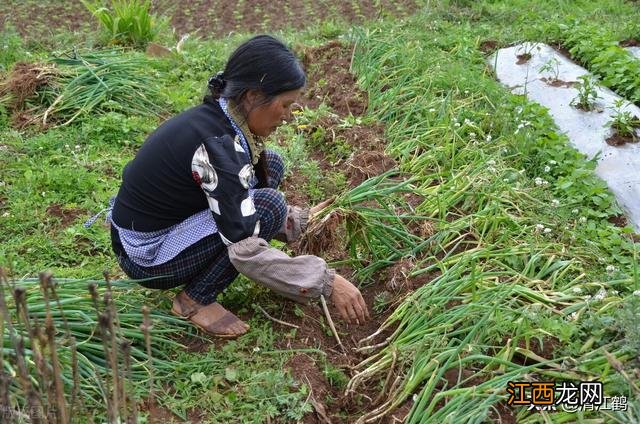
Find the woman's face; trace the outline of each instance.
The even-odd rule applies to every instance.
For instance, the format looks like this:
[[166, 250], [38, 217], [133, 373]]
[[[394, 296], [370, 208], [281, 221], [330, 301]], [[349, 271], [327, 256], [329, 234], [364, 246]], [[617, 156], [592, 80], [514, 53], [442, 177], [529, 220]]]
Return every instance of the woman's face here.
[[248, 92], [245, 100], [247, 104], [246, 110], [248, 110], [247, 123], [250, 130], [254, 135], [265, 137], [271, 134], [286, 119], [290, 116], [291, 107], [296, 101], [301, 93], [302, 89], [298, 89], [281, 93], [274, 98], [271, 102], [264, 104], [259, 104], [260, 99], [260, 95], [252, 91]]

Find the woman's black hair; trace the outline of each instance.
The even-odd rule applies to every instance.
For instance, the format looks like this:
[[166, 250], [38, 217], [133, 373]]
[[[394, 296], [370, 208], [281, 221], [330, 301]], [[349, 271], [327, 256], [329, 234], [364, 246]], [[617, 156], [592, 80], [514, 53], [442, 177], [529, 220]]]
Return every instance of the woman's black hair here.
[[[211, 95], [205, 97], [205, 101], [210, 102], [221, 97], [233, 99], [237, 105], [242, 105], [242, 101], [246, 93], [251, 89], [256, 90], [262, 95], [261, 101], [253, 107], [270, 103], [274, 97], [284, 92], [303, 88], [306, 82], [306, 77], [301, 65], [291, 50], [286, 47], [282, 42], [269, 35], [258, 35], [244, 42], [230, 55], [224, 70], [209, 79], [208, 85]], [[256, 188], [262, 188], [267, 187], [268, 176], [266, 155], [264, 151], [260, 155], [258, 163], [254, 167], [259, 182]], [[245, 116], [250, 112], [243, 109]]]
[[224, 97], [233, 99], [239, 105], [245, 95], [250, 89], [258, 90], [264, 97], [262, 103], [270, 103], [275, 96], [284, 92], [302, 88], [306, 82], [305, 74], [300, 63], [291, 50], [286, 47], [280, 40], [268, 35], [258, 35], [244, 42], [231, 54], [223, 71], [210, 78], [208, 86], [213, 99]]

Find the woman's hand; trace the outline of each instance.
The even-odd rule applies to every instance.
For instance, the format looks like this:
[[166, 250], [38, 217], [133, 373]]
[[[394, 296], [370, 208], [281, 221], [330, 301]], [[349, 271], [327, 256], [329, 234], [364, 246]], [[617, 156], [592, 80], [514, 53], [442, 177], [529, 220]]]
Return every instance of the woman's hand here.
[[325, 208], [334, 202], [335, 198], [333, 197], [328, 199], [327, 199], [320, 203], [310, 208], [309, 213], [309, 217], [310, 221], [312, 219], [320, 212]]
[[351, 283], [340, 275], [336, 274], [334, 279], [333, 288], [331, 299], [343, 318], [347, 321], [353, 323], [361, 324], [370, 318], [368, 310], [360, 291]]

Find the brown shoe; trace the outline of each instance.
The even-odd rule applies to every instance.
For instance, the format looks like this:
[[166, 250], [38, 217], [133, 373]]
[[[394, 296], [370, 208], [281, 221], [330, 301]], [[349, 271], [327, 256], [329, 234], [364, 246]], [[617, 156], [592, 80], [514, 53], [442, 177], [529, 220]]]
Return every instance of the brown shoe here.
[[206, 333], [213, 336], [221, 338], [235, 338], [248, 332], [249, 326], [223, 307], [217, 302], [207, 305], [203, 305], [190, 298], [183, 290], [174, 299], [171, 311], [175, 315], [188, 319], [197, 327]]

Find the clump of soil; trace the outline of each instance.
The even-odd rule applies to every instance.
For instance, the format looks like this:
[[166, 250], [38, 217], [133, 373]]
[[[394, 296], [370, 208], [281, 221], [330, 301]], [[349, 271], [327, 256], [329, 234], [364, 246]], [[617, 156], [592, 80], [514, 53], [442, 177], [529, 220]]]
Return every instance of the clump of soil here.
[[381, 174], [388, 170], [393, 169], [396, 165], [395, 160], [383, 153], [384, 152], [375, 151], [361, 151], [351, 157], [347, 160], [346, 165], [348, 168], [346, 173], [350, 186], [354, 188], [370, 177]]
[[627, 217], [624, 215], [618, 215], [608, 218], [608, 222], [612, 223], [613, 224], [617, 227], [623, 228], [623, 227], [627, 226], [628, 222]]
[[60, 219], [62, 228], [65, 228], [73, 224], [75, 220], [79, 217], [87, 214], [88, 212], [86, 210], [79, 208], [67, 208], [58, 203], [54, 203], [47, 207], [46, 212], [49, 216], [55, 217]]
[[9, 96], [11, 99], [9, 111], [12, 113], [12, 120], [13, 126], [19, 129], [24, 128], [36, 120], [33, 111], [27, 109], [27, 101], [35, 96], [40, 89], [53, 83], [58, 74], [55, 67], [49, 65], [20, 62], [15, 64], [11, 72], [0, 84], [0, 97]]
[[487, 39], [489, 40], [485, 40], [480, 43], [479, 48], [483, 53], [488, 54], [493, 52], [497, 49], [499, 44], [498, 41], [491, 39]]
[[574, 86], [576, 82], [572, 81], [564, 81], [556, 78], [552, 78], [542, 77], [544, 78], [540, 78], [540, 80], [551, 86], [556, 87], [560, 87], [569, 88]]
[[17, 62], [14, 66], [11, 72], [5, 80], [0, 85], [0, 95], [11, 94], [13, 98], [15, 107], [18, 108], [23, 106], [26, 99], [34, 95], [38, 89], [50, 83], [56, 77], [57, 73], [54, 66], [42, 64], [35, 64], [23, 62]]
[[516, 64], [521, 65], [527, 63], [532, 57], [530, 53], [524, 53], [516, 56], [517, 59]]
[[640, 45], [640, 41], [634, 38], [629, 38], [619, 42], [619, 46], [622, 47], [639, 47]]
[[637, 136], [635, 138], [633, 135], [621, 134], [616, 130], [614, 129], [613, 133], [606, 139], [606, 143], [612, 146], [618, 147], [624, 145], [628, 143], [635, 143], [639, 140]]
[[321, 219], [311, 221], [311, 222], [301, 238], [298, 251], [327, 258], [332, 258], [336, 259], [340, 258], [344, 259], [346, 255], [346, 238], [345, 229], [343, 223], [349, 218], [345, 213], [340, 210], [334, 210]]
[[358, 116], [364, 113], [368, 104], [368, 94], [356, 85], [356, 78], [350, 71], [350, 66], [353, 47], [345, 45], [339, 41], [332, 41], [322, 46], [306, 49], [303, 53], [302, 63], [309, 76], [308, 87], [303, 96], [302, 104], [310, 108], [315, 108], [324, 101], [338, 114], [342, 116], [351, 115]]

